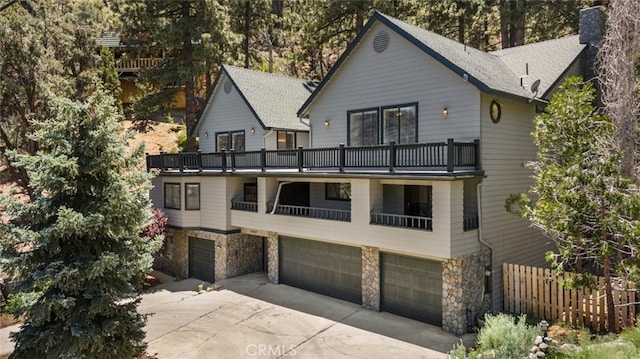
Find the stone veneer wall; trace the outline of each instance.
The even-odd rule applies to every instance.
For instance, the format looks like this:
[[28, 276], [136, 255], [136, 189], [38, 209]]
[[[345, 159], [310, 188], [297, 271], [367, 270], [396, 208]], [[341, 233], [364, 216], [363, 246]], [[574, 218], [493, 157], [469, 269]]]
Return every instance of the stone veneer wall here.
[[468, 318], [475, 320], [476, 316], [488, 310], [487, 302], [483, 294], [485, 279], [485, 268], [490, 262], [490, 256], [488, 250], [483, 252], [464, 257], [454, 258], [443, 262], [443, 297], [442, 301], [443, 319], [442, 324], [443, 330], [457, 335], [461, 335], [467, 332], [470, 324], [475, 326], [475, 323], [469, 323]]
[[278, 234], [274, 232], [269, 232], [267, 239], [267, 254], [268, 274], [268, 278], [270, 282], [275, 284], [279, 284], [279, 247]]
[[380, 311], [380, 257], [379, 248], [376, 247], [362, 246], [362, 306], [367, 309], [375, 311]]
[[215, 242], [215, 281], [244, 274], [255, 272], [262, 270], [263, 252], [262, 245], [263, 241], [262, 237], [248, 234], [236, 233], [226, 235], [196, 230], [195, 231], [187, 230], [170, 229], [169, 234], [171, 241], [171, 248], [170, 255], [177, 267], [177, 272], [178, 276], [184, 278], [188, 277], [189, 263], [188, 257], [189, 243], [189, 237], [194, 237]]

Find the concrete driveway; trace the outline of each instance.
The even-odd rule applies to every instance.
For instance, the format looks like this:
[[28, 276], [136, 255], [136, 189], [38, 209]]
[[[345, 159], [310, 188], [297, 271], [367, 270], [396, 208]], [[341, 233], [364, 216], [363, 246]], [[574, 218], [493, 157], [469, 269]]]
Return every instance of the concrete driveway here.
[[[148, 352], [161, 358], [286, 358], [290, 357], [307, 358], [447, 358], [446, 353], [462, 339], [449, 334], [434, 326], [386, 313], [378, 313], [367, 310], [358, 305], [288, 286], [270, 284], [265, 273], [256, 273], [217, 282], [214, 290], [198, 293], [198, 286], [203, 282], [192, 279], [177, 282], [169, 281], [153, 288], [150, 292], [144, 294], [139, 309], [141, 313], [150, 314], [147, 325]], [[11, 352], [12, 346], [8, 339], [8, 332], [19, 328], [15, 327], [0, 329], [0, 354]], [[468, 346], [473, 343], [474, 335], [467, 335], [462, 338]]]

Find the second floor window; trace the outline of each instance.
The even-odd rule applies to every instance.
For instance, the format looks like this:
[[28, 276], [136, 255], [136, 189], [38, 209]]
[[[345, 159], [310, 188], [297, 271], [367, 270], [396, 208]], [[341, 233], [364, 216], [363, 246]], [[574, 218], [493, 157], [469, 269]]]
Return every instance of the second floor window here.
[[410, 105], [404, 105], [388, 107], [383, 107], [382, 112], [383, 138], [382, 143], [387, 144], [392, 141], [394, 141], [399, 144], [413, 143], [417, 143], [417, 117], [416, 104], [412, 104]]
[[350, 183], [325, 183], [325, 199], [330, 200], [351, 201], [351, 188]]
[[376, 145], [379, 137], [378, 132], [378, 109], [367, 109], [369, 110], [348, 111], [348, 144], [351, 146]]
[[350, 111], [347, 112], [348, 128], [347, 133], [349, 146], [361, 146], [383, 144], [387, 144], [392, 141], [398, 144], [413, 143], [417, 143], [418, 139], [418, 124], [417, 103], [410, 104], [386, 106], [378, 108]]
[[296, 148], [296, 136], [295, 132], [279, 131], [277, 131], [277, 149], [291, 149]]
[[257, 184], [255, 183], [245, 183], [244, 186], [244, 201], [247, 202], [256, 203], [258, 202], [257, 193]]
[[220, 132], [216, 133], [216, 152], [220, 152], [232, 149], [237, 152], [245, 152], [245, 135], [244, 130], [240, 131]]

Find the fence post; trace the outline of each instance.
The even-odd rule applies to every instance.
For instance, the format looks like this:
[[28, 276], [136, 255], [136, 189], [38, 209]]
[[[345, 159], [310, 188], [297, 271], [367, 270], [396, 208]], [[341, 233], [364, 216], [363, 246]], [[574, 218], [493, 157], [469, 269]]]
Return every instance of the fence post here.
[[179, 153], [178, 156], [179, 162], [178, 160], [179, 171], [182, 173], [184, 169], [184, 158], [185, 154], [183, 153]]
[[149, 153], [145, 153], [145, 156], [147, 171], [151, 170], [150, 169], [150, 162]]
[[202, 172], [202, 154], [201, 149], [198, 149], [197, 152], [196, 163], [198, 167], [198, 171], [201, 172]]
[[266, 149], [263, 147], [262, 146], [260, 153], [260, 159], [261, 167], [261, 171], [264, 172], [266, 171]]
[[298, 146], [297, 151], [297, 160], [298, 170], [299, 172], [303, 172], [304, 161], [303, 154], [303, 148], [302, 146]]
[[345, 145], [344, 143], [340, 143], [339, 146], [339, 172], [344, 172], [345, 162]]
[[223, 173], [226, 172], [227, 166], [227, 152], [226, 150], [222, 150], [221, 153], [221, 157], [222, 171]]
[[481, 169], [480, 156], [480, 141], [479, 139], [475, 139], [474, 142], [474, 151], [475, 159], [474, 157], [475, 168], [476, 170], [480, 170]]
[[447, 140], [447, 172], [451, 173], [454, 171], [455, 161], [455, 156], [454, 139], [450, 138], [448, 139]]
[[391, 172], [395, 172], [396, 158], [396, 152], [395, 141], [390, 141], [389, 144], [389, 171]]

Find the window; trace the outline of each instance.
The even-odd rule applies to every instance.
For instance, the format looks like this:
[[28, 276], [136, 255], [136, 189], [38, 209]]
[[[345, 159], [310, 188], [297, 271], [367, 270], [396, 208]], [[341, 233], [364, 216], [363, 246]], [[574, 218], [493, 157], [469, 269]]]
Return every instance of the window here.
[[350, 183], [325, 183], [325, 199], [330, 200], [351, 201], [351, 188]]
[[378, 108], [353, 111], [348, 111], [348, 142], [349, 146], [375, 145], [380, 143], [387, 144], [392, 141], [399, 144], [412, 143], [417, 143], [418, 138], [417, 134], [417, 121], [418, 117], [417, 112], [417, 103], [410, 104], [395, 105]]
[[216, 151], [219, 152], [232, 149], [237, 152], [245, 152], [245, 135], [244, 131], [232, 131], [230, 132], [222, 132], [216, 133]]
[[399, 144], [413, 143], [417, 143], [417, 104], [412, 104], [408, 105], [403, 105], [388, 107], [384, 107], [382, 111], [383, 137], [383, 143], [387, 144], [392, 141], [394, 141]]
[[255, 183], [245, 183], [244, 186], [244, 202], [258, 203], [257, 202], [257, 184]]
[[296, 148], [296, 136], [295, 132], [277, 131], [277, 149], [291, 149]]
[[185, 210], [200, 210], [200, 183], [185, 183]]
[[170, 209], [181, 209], [181, 197], [180, 188], [182, 186], [178, 183], [164, 183], [164, 207]]
[[378, 117], [378, 109], [371, 109], [355, 111], [348, 111], [348, 144], [351, 146], [374, 145], [378, 144], [379, 140]]

